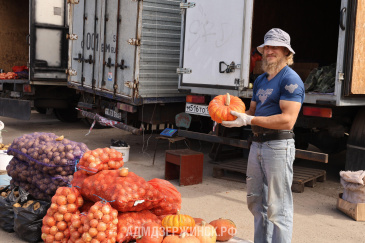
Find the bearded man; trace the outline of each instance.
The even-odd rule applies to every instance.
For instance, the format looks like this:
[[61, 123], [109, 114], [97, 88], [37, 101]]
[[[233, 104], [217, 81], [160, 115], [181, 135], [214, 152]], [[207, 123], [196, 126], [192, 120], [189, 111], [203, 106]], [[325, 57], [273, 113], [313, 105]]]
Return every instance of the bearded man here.
[[221, 124], [227, 127], [237, 127], [251, 125], [253, 136], [248, 159], [247, 176], [247, 200], [248, 208], [254, 216], [254, 243], [270, 242], [281, 243], [291, 242], [293, 225], [293, 202], [291, 188], [293, 177], [293, 163], [295, 156], [295, 148], [293, 128], [305, 97], [305, 91], [303, 82], [295, 71], [289, 67], [293, 62], [294, 50], [290, 47], [290, 35], [277, 27], [267, 32], [264, 38], [264, 43], [256, 48], [263, 56], [262, 67], [265, 72], [254, 81], [253, 94], [249, 108], [246, 113], [230, 112], [238, 118], [234, 121], [225, 121]]

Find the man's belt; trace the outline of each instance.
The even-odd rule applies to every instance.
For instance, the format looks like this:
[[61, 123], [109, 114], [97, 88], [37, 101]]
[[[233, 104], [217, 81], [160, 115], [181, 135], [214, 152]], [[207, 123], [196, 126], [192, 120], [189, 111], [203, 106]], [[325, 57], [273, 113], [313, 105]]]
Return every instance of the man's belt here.
[[278, 130], [277, 132], [273, 133], [253, 133], [252, 141], [257, 142], [264, 142], [272, 140], [276, 140], [291, 139], [295, 137], [295, 134], [291, 131], [287, 131], [283, 130], [283, 131]]

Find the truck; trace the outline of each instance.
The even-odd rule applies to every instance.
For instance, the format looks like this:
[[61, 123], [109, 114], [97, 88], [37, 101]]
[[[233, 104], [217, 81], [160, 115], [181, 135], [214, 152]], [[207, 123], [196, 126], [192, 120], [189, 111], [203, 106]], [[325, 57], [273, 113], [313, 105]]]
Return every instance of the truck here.
[[175, 115], [184, 111], [185, 101], [185, 94], [178, 92], [178, 75], [175, 70], [179, 64], [181, 26], [180, 0], [147, 0], [143, 1], [133, 0], [100, 1], [72, 0], [30, 0], [28, 5], [26, 0], [19, 0], [3, 4], [1, 17], [4, 21], [4, 36], [9, 32], [8, 36], [0, 42], [4, 48], [0, 48], [4, 58], [0, 61], [0, 65], [9, 72], [12, 66], [26, 63], [29, 67], [29, 79], [1, 79], [2, 88], [0, 105], [5, 108], [0, 111], [0, 116], [6, 116], [25, 120], [30, 118], [30, 111], [32, 107], [41, 112], [52, 110], [61, 121], [76, 121], [81, 118], [90, 125], [96, 119], [98, 125], [106, 123], [139, 135], [142, 129], [152, 129], [152, 125], [158, 129], [159, 125], [170, 126], [175, 122]]
[[[332, 0], [316, 1], [297, 1], [283, 0], [279, 1], [257, 0], [200, 0], [195, 2], [184, 1], [182, 5], [184, 12], [182, 16], [181, 56], [179, 69], [179, 91], [187, 94], [185, 112], [191, 114], [194, 120], [199, 120], [212, 129], [214, 125], [209, 119], [208, 104], [216, 96], [228, 93], [241, 98], [248, 108], [252, 97], [252, 84], [260, 71], [260, 63], [255, 48], [263, 43], [265, 33], [272, 28], [280, 28], [290, 34], [292, 46], [295, 51], [293, 68], [300, 76], [306, 87], [305, 100], [294, 128], [297, 152], [297, 156], [321, 162], [328, 162], [328, 155], [346, 150], [345, 170], [365, 170], [365, 79], [364, 72], [365, 64], [363, 60], [365, 31], [365, 1]], [[243, 148], [247, 148], [248, 127], [242, 132], [234, 133], [240, 137], [227, 135], [217, 139], [217, 134], [182, 131], [179, 135], [197, 139], [221, 143]], [[321, 152], [314, 155], [308, 148], [309, 143], [316, 146]]]
[[32, 107], [42, 113], [54, 111], [55, 115], [61, 120], [67, 122], [77, 121], [77, 112], [74, 108], [78, 101], [79, 95], [76, 91], [67, 87], [67, 76], [65, 72], [67, 68], [67, 52], [68, 44], [66, 38], [62, 38], [68, 33], [67, 5], [65, 1], [15, 0], [17, 1], [4, 1], [1, 3], [0, 12], [1, 27], [0, 32], [0, 68], [2, 73], [17, 73], [22, 78], [14, 79], [10, 79], [6, 76], [0, 80], [0, 88], [1, 92], [0, 99], [0, 116], [10, 117], [29, 121]]

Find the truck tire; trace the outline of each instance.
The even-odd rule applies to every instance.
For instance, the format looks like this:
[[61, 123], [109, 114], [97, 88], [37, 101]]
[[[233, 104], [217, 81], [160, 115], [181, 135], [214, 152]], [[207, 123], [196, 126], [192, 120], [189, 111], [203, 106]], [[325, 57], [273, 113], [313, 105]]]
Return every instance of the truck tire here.
[[79, 121], [81, 119], [79, 118], [78, 117], [78, 113], [76, 109], [74, 108], [70, 108], [66, 109], [54, 109], [54, 111], [56, 118], [62, 122], [66, 122], [70, 123]]
[[352, 124], [347, 144], [346, 159], [345, 169], [353, 171], [361, 170], [365, 170], [365, 113], [365, 108], [361, 108], [358, 112]]

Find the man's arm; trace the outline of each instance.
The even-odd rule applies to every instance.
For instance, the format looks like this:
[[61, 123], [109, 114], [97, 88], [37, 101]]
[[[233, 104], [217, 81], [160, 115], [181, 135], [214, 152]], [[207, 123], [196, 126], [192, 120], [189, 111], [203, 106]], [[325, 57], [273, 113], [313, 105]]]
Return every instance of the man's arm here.
[[256, 107], [256, 103], [255, 101], [251, 101], [250, 103], [250, 107], [245, 113], [248, 115], [252, 115], [252, 117], [255, 113]]
[[[290, 130], [293, 128], [296, 121], [301, 108], [301, 103], [299, 102], [283, 100], [282, 101], [281, 99], [279, 104], [282, 111], [282, 113], [277, 115], [274, 115], [266, 117], [256, 116], [251, 120], [251, 124], [253, 125], [257, 125], [262, 127], [271, 129]], [[250, 112], [251, 110], [251, 106], [249, 110]], [[246, 112], [248, 115], [252, 115], [250, 114]], [[253, 103], [252, 101], [251, 104]]]

